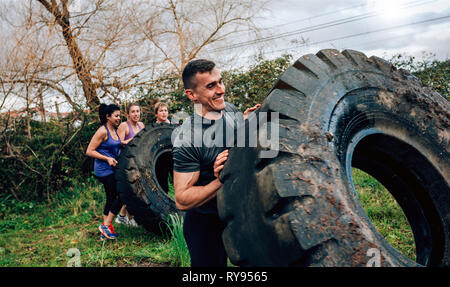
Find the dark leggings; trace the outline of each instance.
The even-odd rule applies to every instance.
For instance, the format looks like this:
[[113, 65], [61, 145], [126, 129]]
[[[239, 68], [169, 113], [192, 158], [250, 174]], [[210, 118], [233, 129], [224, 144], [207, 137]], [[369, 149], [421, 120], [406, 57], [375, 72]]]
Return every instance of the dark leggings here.
[[97, 177], [100, 182], [104, 185], [104, 187], [106, 194], [106, 201], [103, 213], [106, 217], [110, 212], [116, 215], [119, 213], [122, 206], [123, 205], [120, 199], [118, 194], [116, 184], [115, 175], [113, 172], [113, 174], [103, 177]]
[[184, 218], [183, 233], [187, 244], [191, 259], [191, 267], [204, 267], [208, 266], [217, 267], [226, 267], [227, 263], [227, 257], [222, 239], [222, 233], [226, 225], [220, 220], [217, 214], [202, 214], [192, 210], [186, 212]]

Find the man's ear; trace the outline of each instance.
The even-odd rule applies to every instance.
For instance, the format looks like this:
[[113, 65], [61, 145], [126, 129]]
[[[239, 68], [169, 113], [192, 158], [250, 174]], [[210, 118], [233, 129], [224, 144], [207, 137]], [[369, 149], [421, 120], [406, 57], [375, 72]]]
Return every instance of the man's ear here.
[[192, 101], [196, 101], [197, 100], [197, 96], [196, 98], [194, 91], [191, 89], [187, 89], [186, 88], [185, 93], [190, 100]]

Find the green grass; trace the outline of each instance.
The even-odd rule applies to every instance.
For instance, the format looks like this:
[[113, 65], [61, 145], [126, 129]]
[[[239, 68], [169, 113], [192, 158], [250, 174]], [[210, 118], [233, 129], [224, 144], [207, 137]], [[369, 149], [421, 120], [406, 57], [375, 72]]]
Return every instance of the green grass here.
[[[182, 218], [174, 217], [169, 219], [169, 234], [160, 236], [147, 232], [142, 227], [134, 228], [115, 224], [115, 230], [123, 235], [117, 240], [100, 241], [97, 228], [102, 219], [102, 211], [105, 197], [103, 187], [93, 177], [62, 193], [50, 203], [26, 202], [17, 202], [10, 196], [0, 196], [0, 267], [11, 266], [66, 266], [71, 258], [66, 254], [71, 248], [79, 249], [81, 266], [91, 267], [104, 266], [189, 266], [189, 257], [182, 232]], [[375, 226], [387, 241], [411, 259], [415, 260], [415, 246], [412, 231], [401, 209], [391, 195], [380, 183], [360, 170], [353, 169], [353, 178], [362, 206]], [[169, 196], [173, 196], [173, 185], [169, 180]]]
[[174, 189], [172, 176], [169, 173], [168, 178], [168, 196], [173, 199], [175, 200], [175, 193]]
[[178, 265], [181, 267], [190, 267], [190, 257], [184, 237], [183, 232], [183, 218], [176, 215], [169, 215], [168, 225], [171, 236], [170, 244], [177, 260]]
[[386, 240], [403, 254], [412, 260], [416, 260], [414, 235], [407, 219], [402, 210], [391, 194], [387, 191], [385, 187], [375, 179], [369, 175], [358, 169], [354, 168], [352, 174], [355, 187], [361, 203], [368, 216], [378, 231], [383, 235]]
[[158, 236], [146, 231], [141, 227], [136, 228], [119, 225], [115, 225], [116, 231], [122, 235], [118, 240], [100, 241], [97, 227], [101, 223], [103, 204], [105, 196], [102, 186], [94, 179], [90, 178], [87, 182], [69, 190], [49, 203], [24, 203], [16, 202], [8, 198], [0, 202], [0, 262], [0, 266], [67, 266], [67, 262], [71, 259], [66, 255], [70, 248], [77, 248], [80, 252], [81, 266], [179, 266], [178, 259], [171, 244], [171, 239], [167, 236]]

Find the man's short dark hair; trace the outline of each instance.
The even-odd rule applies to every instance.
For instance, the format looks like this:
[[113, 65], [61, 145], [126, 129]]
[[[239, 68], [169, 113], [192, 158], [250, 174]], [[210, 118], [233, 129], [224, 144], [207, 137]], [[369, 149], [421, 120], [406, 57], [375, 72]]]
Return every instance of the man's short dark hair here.
[[215, 67], [215, 63], [209, 60], [203, 59], [199, 59], [191, 61], [190, 61], [185, 67], [182, 74], [182, 78], [185, 90], [186, 89], [195, 89], [196, 87], [196, 83], [193, 79], [197, 73], [211, 72], [214, 68]]

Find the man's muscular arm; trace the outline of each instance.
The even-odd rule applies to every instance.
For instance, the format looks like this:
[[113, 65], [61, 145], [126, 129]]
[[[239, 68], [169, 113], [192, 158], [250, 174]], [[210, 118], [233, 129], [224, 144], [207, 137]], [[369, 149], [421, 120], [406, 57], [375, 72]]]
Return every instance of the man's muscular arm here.
[[199, 180], [200, 171], [184, 173], [174, 171], [174, 181], [175, 197], [176, 207], [180, 210], [187, 210], [198, 207], [202, 205], [216, 196], [218, 190], [222, 185], [218, 178], [219, 171], [223, 169], [223, 165], [228, 156], [228, 149], [218, 155], [214, 164], [214, 174], [217, 178], [205, 186], [193, 186]]
[[185, 173], [178, 172], [174, 171], [174, 181], [175, 197], [176, 207], [180, 210], [188, 210], [202, 205], [216, 196], [218, 190], [222, 185], [217, 178], [208, 184], [204, 186], [193, 186], [197, 181], [200, 175], [200, 171]]

